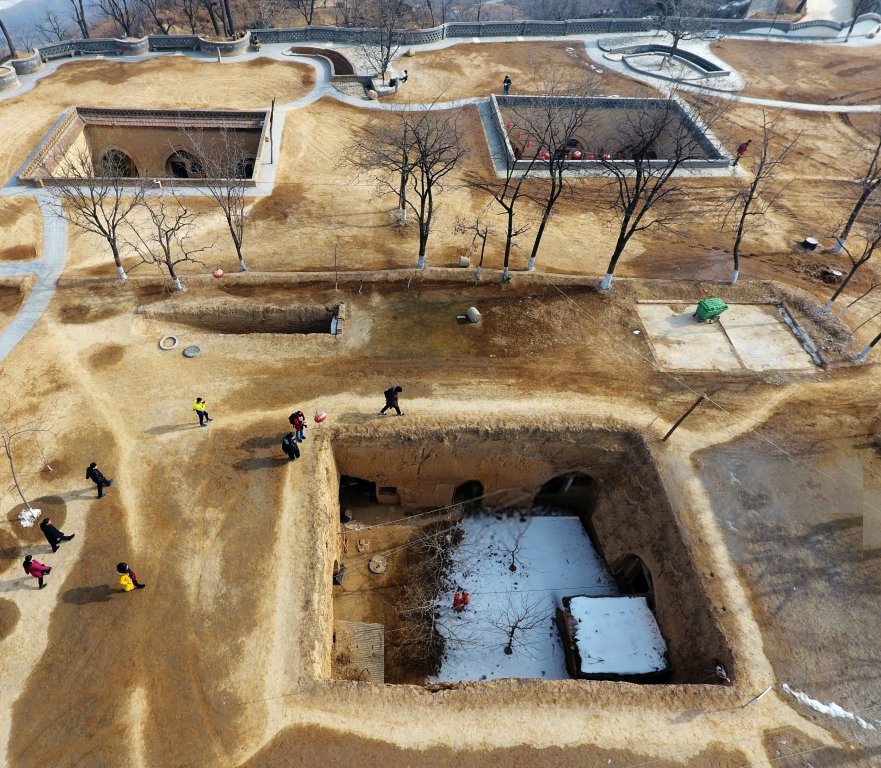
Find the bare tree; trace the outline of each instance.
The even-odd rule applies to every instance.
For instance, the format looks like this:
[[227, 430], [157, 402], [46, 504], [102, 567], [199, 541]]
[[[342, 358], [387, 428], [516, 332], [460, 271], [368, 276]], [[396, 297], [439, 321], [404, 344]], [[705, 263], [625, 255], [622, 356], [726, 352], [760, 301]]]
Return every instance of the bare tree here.
[[245, 199], [249, 176], [248, 169], [250, 160], [242, 144], [233, 131], [223, 130], [213, 135], [198, 131], [184, 131], [195, 154], [203, 178], [201, 182], [203, 193], [215, 201], [226, 222], [242, 271], [247, 271], [242, 251], [245, 219]]
[[41, 434], [54, 434], [52, 420], [46, 411], [35, 411], [28, 409], [24, 416], [15, 416], [12, 402], [7, 400], [0, 412], [0, 444], [9, 464], [14, 487], [28, 510], [33, 510], [24, 493], [14, 459], [14, 448], [21, 442], [29, 439], [37, 442], [41, 457], [43, 452], [39, 446], [38, 439]]
[[178, 265], [185, 262], [191, 262], [206, 266], [196, 255], [210, 249], [214, 244], [197, 248], [192, 242], [192, 229], [198, 217], [197, 213], [186, 205], [178, 196], [172, 193], [145, 197], [141, 199], [139, 207], [142, 213], [146, 214], [148, 221], [147, 226], [132, 226], [131, 230], [134, 236], [131, 241], [132, 248], [140, 257], [143, 263], [155, 265], [163, 272], [167, 272], [172, 281], [175, 291], [184, 291], [177, 272]]
[[114, 22], [122, 32], [124, 37], [134, 37], [140, 30], [140, 5], [137, 0], [95, 0], [95, 5], [106, 19]]
[[192, 34], [196, 34], [199, 18], [199, 10], [200, 4], [198, 0], [175, 0], [175, 7], [185, 18]]
[[165, 35], [169, 34], [174, 23], [174, 17], [172, 13], [172, 3], [168, 0], [136, 0], [152, 19], [159, 33]]
[[469, 187], [487, 193], [501, 209], [500, 215], [506, 216], [505, 232], [506, 236], [502, 280], [506, 283], [510, 278], [510, 255], [516, 238], [529, 230], [529, 224], [515, 225], [515, 216], [518, 202], [525, 196], [525, 183], [538, 160], [538, 155], [530, 153], [530, 157], [525, 160], [526, 167], [521, 170], [517, 170], [517, 159], [509, 155], [507, 148], [503, 147], [500, 155], [494, 157], [496, 165], [504, 164], [505, 172], [503, 179], [473, 176], [468, 180]]
[[426, 7], [429, 13], [432, 28], [438, 24], [445, 24], [451, 9], [455, 3], [455, 0], [426, 0]]
[[334, 6], [338, 22], [342, 26], [350, 28], [366, 26], [367, 6], [366, 0], [336, 0]]
[[715, 6], [707, 0], [657, 0], [657, 6], [659, 14], [657, 18], [659, 32], [663, 31], [672, 37], [671, 55], [677, 51], [681, 41], [705, 37], [710, 26], [709, 18]]
[[457, 219], [454, 229], [457, 234], [472, 234], [472, 239], [468, 249], [471, 254], [476, 250], [478, 241], [480, 241], [480, 253], [479, 260], [475, 275], [475, 279], [479, 282], [483, 265], [486, 245], [488, 237], [491, 232], [490, 228], [482, 219], [478, 215], [473, 221], [467, 220], [461, 217]]
[[547, 631], [546, 626], [550, 620], [553, 610], [548, 604], [545, 597], [531, 598], [525, 593], [510, 591], [506, 594], [506, 599], [489, 619], [490, 625], [504, 637], [504, 654], [509, 655], [521, 652], [531, 656], [540, 643], [540, 637]]
[[80, 230], [104, 238], [110, 247], [120, 279], [127, 277], [121, 258], [124, 241], [121, 235], [129, 223], [132, 212], [139, 204], [145, 192], [143, 180], [132, 183], [133, 170], [116, 151], [109, 150], [96, 162], [97, 148], [88, 142], [70, 149], [65, 155], [43, 164], [43, 172], [52, 179], [52, 190], [61, 215], [71, 224]]
[[505, 560], [509, 561], [508, 569], [512, 573], [516, 573], [518, 569], [522, 569], [528, 572], [530, 565], [530, 560], [522, 555], [523, 539], [530, 525], [531, 519], [513, 538], [507, 541], [501, 541], [494, 545], [499, 551]]
[[[623, 115], [611, 146], [599, 147], [596, 152], [603, 165], [604, 173], [610, 180], [606, 190], [609, 205], [619, 220], [616, 242], [606, 273], [600, 284], [601, 291], [610, 289], [616, 265], [634, 234], [652, 229], [672, 229], [686, 220], [686, 209], [691, 191], [688, 184], [681, 181], [687, 161], [707, 157], [701, 130], [694, 130], [698, 124], [710, 129], [727, 104], [709, 99], [695, 99], [690, 106], [679, 101], [672, 95], [665, 99], [645, 99], [634, 109]], [[687, 113], [684, 117], [680, 111], [680, 103]]]
[[860, 187], [860, 193], [842, 230], [833, 249], [834, 254], [841, 252], [853, 226], [869, 198], [881, 184], [881, 117], [870, 134], [871, 142], [870, 148], [864, 161], [864, 170], [857, 180]]
[[0, 31], [3, 35], [11, 58], [15, 58], [17, 55], [17, 51], [9, 32], [4, 22], [0, 18]]
[[562, 21], [573, 18], [573, 10], [575, 6], [574, 0], [537, 0], [533, 5], [534, 18], [544, 20]]
[[236, 27], [232, 13], [230, 2], [230, 0], [223, 0], [222, 6], [225, 16], [228, 35], [232, 37], [236, 34]]
[[316, 0], [289, 0], [291, 7], [304, 18], [305, 24], [308, 26], [312, 26], [316, 7]]
[[405, 28], [412, 19], [413, 10], [406, 0], [374, 0], [370, 6], [366, 22], [374, 29], [376, 36], [374, 42], [362, 46], [362, 54], [379, 77], [384, 80], [390, 63], [398, 53], [403, 42]]
[[854, 252], [845, 247], [845, 251], [851, 262], [851, 266], [847, 274], [822, 310], [823, 313], [827, 313], [844, 290], [858, 270], [870, 260], [881, 243], [881, 208], [873, 216], [860, 227], [860, 240], [858, 249]]
[[[585, 137], [593, 134], [593, 111], [586, 99], [597, 95], [599, 88], [597, 76], [590, 73], [580, 73], [574, 77], [553, 65], [532, 68], [533, 89], [542, 96], [540, 101], [528, 100], [521, 106], [516, 100], [507, 109], [511, 127], [510, 132], [520, 136], [521, 155], [535, 153], [535, 165], [532, 171], [543, 172], [539, 180], [535, 177], [531, 187], [540, 189], [540, 194], [530, 191], [530, 198], [541, 207], [542, 213], [533, 243], [527, 270], [533, 270], [542, 238], [555, 206], [561, 196], [573, 191], [566, 172], [572, 151], [580, 146], [577, 136]], [[531, 142], [531, 153], [525, 151], [526, 138]]]
[[66, 19], [54, 12], [51, 8], [47, 8], [42, 19], [34, 28], [44, 43], [52, 43], [73, 38], [73, 32], [68, 24]]
[[250, 27], [263, 29], [274, 28], [276, 22], [280, 11], [280, 0], [257, 0], [254, 4], [254, 9], [258, 16], [251, 22]]
[[226, 23], [222, 9], [216, 0], [198, 0], [200, 5], [206, 10], [209, 16], [215, 35], [219, 36], [226, 31]]
[[881, 282], [873, 282], [868, 289], [850, 302], [834, 316], [834, 320], [840, 318], [847, 310], [868, 296], [880, 287], [881, 287]]
[[773, 142], [778, 133], [777, 126], [781, 113], [771, 116], [763, 109], [761, 134], [758, 149], [754, 151], [751, 171], [754, 177], [750, 180], [739, 180], [739, 188], [723, 202], [723, 216], [720, 227], [734, 232], [732, 286], [736, 283], [739, 275], [740, 247], [745, 234], [758, 228], [767, 226], [767, 213], [792, 181], [780, 183], [778, 171], [792, 153], [801, 136], [802, 130], [775, 146]]
[[432, 105], [426, 110], [417, 111], [408, 107], [395, 111], [388, 120], [378, 126], [365, 129], [363, 148], [353, 162], [358, 169], [369, 171], [381, 192], [397, 194], [400, 205], [413, 211], [419, 227], [419, 251], [417, 268], [424, 268], [428, 238], [431, 232], [437, 196], [443, 189], [446, 178], [468, 152], [464, 142], [465, 129], [460, 110], [441, 111]]
[[72, 12], [72, 16], [80, 31], [81, 36], [85, 39], [89, 39], [89, 22], [86, 15], [85, 4], [85, 0], [69, 0]]

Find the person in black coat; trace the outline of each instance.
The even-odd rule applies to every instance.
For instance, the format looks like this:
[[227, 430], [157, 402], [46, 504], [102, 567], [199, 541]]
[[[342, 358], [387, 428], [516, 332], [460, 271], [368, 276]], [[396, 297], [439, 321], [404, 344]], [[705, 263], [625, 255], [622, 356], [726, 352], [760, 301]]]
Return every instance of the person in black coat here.
[[300, 452], [294, 432], [289, 432], [283, 437], [282, 444], [282, 451], [288, 456], [289, 460], [294, 461], [300, 457]]
[[402, 390], [402, 386], [395, 386], [385, 390], [384, 394], [386, 403], [380, 412], [380, 415], [384, 415], [389, 408], [393, 408], [397, 413], [400, 416], [404, 415], [399, 406], [398, 397]]
[[60, 542], [65, 541], [70, 541], [76, 534], [66, 535], [53, 525], [51, 519], [47, 517], [42, 520], [40, 524], [40, 528], [52, 548], [52, 552], [57, 552]]
[[113, 483], [113, 479], [108, 480], [98, 468], [96, 463], [92, 461], [86, 471], [86, 479], [92, 480], [97, 485], [97, 498], [102, 498], [107, 495], [102, 491], [105, 486], [110, 487]]

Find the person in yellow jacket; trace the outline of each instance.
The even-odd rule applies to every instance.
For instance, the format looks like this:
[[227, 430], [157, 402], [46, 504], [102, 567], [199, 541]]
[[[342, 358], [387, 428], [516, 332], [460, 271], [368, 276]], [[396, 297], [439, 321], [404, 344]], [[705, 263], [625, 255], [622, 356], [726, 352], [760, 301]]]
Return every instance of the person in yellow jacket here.
[[200, 427], [206, 427], [208, 422], [214, 421], [208, 415], [206, 408], [207, 404], [201, 397], [197, 397], [194, 403], [193, 410], [197, 413], [199, 420]]
[[133, 570], [124, 561], [117, 564], [117, 573], [120, 574], [119, 581], [124, 591], [128, 592], [137, 589], [143, 588], [147, 585], [138, 583], [137, 577]]

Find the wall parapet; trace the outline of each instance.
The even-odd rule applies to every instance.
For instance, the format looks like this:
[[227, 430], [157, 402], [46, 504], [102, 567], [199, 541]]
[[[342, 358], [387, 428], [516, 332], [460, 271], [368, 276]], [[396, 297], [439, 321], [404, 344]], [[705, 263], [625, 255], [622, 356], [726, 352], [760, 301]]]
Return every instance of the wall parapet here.
[[12, 90], [20, 86], [20, 82], [16, 70], [12, 67], [4, 65], [0, 67], [0, 91]]
[[29, 56], [10, 60], [6, 63], [11, 65], [18, 75], [31, 74], [40, 70], [44, 65], [37, 49], [34, 49], [33, 53]]

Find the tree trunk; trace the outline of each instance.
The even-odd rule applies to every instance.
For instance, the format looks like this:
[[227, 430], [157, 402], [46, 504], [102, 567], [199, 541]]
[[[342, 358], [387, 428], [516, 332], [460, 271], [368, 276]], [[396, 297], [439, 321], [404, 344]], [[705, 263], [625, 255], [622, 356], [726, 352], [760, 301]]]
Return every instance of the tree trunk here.
[[241, 244], [234, 230], [231, 222], [228, 222], [231, 235], [236, 250], [240, 265], [241, 271], [247, 271], [247, 268], [241, 252]]
[[732, 274], [731, 285], [735, 285], [739, 275], [739, 262], [740, 256], [739, 251], [742, 239], [743, 231], [743, 220], [742, 218], [741, 225], [738, 230], [733, 249], [733, 261], [734, 265]]
[[626, 245], [626, 240], [623, 240], [623, 235], [619, 235], [618, 242], [609, 263], [606, 274], [600, 284], [600, 290], [605, 291], [610, 289], [612, 282], [614, 271], [622, 253]]
[[858, 354], [856, 359], [861, 361], [865, 359], [874, 346], [881, 340], [881, 333], [880, 333]]
[[867, 184], [851, 213], [847, 222], [833, 249], [832, 253], [840, 253], [844, 246], [846, 240], [861, 211], [868, 199], [874, 191], [881, 183], [881, 175], [879, 178]]
[[840, 285], [836, 290], [821, 312], [821, 314], [826, 314], [831, 308], [834, 302], [846, 287], [855, 273], [864, 262], [863, 260], [859, 260], [854, 264], [849, 272]]
[[221, 30], [218, 21], [217, 17], [213, 9], [213, 4], [209, 4], [207, 8], [212, 25], [216, 36], [221, 36]]
[[32, 508], [24, 494], [19, 483], [15, 469], [11, 451], [11, 445], [7, 444], [4, 447], [9, 463], [14, 483], [15, 486], [23, 502], [28, 510], [31, 510]]
[[509, 259], [512, 246], [513, 232], [513, 220], [514, 214], [512, 203], [512, 207], [508, 209], [508, 216], [506, 242], [503, 266], [503, 274], [502, 281], [506, 283], [509, 279]]
[[554, 203], [549, 201], [545, 208], [534, 242], [529, 262], [527, 266], [527, 271], [533, 271], [535, 268], [535, 263], [538, 249], [548, 220]]
[[118, 275], [121, 280], [127, 280], [127, 275], [122, 265], [117, 246], [115, 240], [108, 240], [109, 244], [110, 244], [114, 260], [118, 271]]
[[231, 37], [235, 35], [235, 26], [232, 14], [229, 0], [223, 0], [225, 12], [228, 20], [229, 29], [229, 33]]
[[11, 37], [5, 25], [0, 18], [0, 31], [3, 35], [6, 41], [6, 43], [9, 49], [11, 58], [16, 58], [17, 52]]

